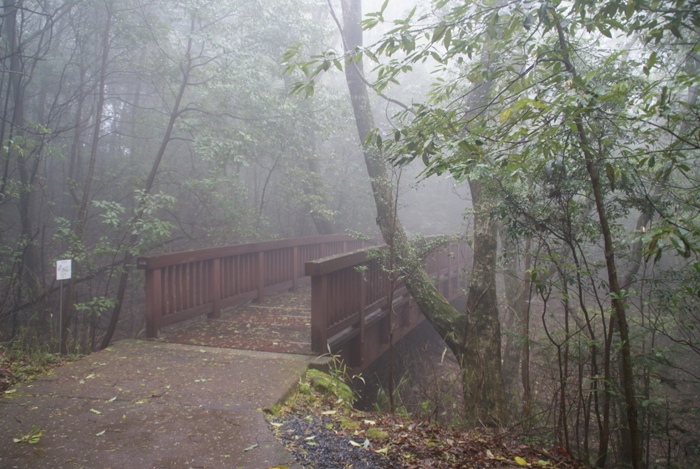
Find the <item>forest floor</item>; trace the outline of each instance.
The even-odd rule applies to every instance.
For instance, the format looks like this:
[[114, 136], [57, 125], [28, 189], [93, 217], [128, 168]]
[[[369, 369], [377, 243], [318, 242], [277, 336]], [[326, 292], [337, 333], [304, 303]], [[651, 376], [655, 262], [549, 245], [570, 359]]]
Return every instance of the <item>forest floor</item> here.
[[336, 375], [309, 370], [305, 380], [284, 404], [275, 408], [268, 416], [270, 428], [304, 468], [487, 468], [516, 467], [572, 469], [584, 467], [561, 448], [556, 447], [546, 449], [531, 445], [521, 444], [512, 433], [483, 430], [466, 430], [385, 413], [360, 411], [351, 407], [351, 392]]
[[[386, 381], [386, 356], [363, 373], [362, 400], [351, 406], [354, 395], [338, 378], [341, 370], [330, 368], [330, 380], [311, 369], [303, 382], [292, 376], [282, 387], [278, 367], [290, 353], [309, 353], [307, 287], [297, 292], [270, 296], [263, 305], [249, 304], [224, 312], [219, 320], [200, 319], [164, 330], [159, 341], [121, 341], [106, 351], [94, 354], [47, 375], [46, 371], [65, 362], [60, 356], [32, 357], [0, 350], [0, 414], [8, 424], [0, 444], [0, 466], [9, 462], [21, 468], [67, 461], [105, 461], [100, 448], [111, 458], [128, 444], [142, 458], [137, 463], [194, 462], [186, 447], [191, 443], [201, 447], [217, 425], [222, 425], [211, 454], [198, 456], [204, 467], [227, 467], [234, 459], [271, 461], [260, 452], [285, 445], [289, 461], [278, 455], [273, 458], [285, 465], [259, 467], [290, 467], [331, 468], [393, 467], [478, 468], [505, 467], [582, 468], [563, 449], [524, 444], [513, 431], [465, 430], [458, 417], [462, 406], [456, 371], [459, 367], [431, 328], [417, 328], [395, 348], [393, 363], [398, 382], [397, 412], [393, 415], [366, 409], [387, 408], [379, 404]], [[259, 409], [276, 402], [270, 395], [262, 401], [258, 400], [268, 389], [287, 388], [298, 383], [286, 403], [274, 406], [265, 423]], [[252, 428], [238, 428], [245, 419], [236, 413], [244, 407], [257, 411], [258, 418], [247, 421], [257, 429], [254, 444], [248, 441]], [[286, 353], [268, 361], [252, 352], [227, 352], [227, 348]], [[105, 377], [107, 363], [120, 362], [118, 373], [108, 377], [108, 383], [95, 387], [98, 379]], [[255, 377], [234, 376], [223, 368], [240, 364]], [[79, 454], [51, 454], [65, 451], [71, 439], [82, 448]], [[92, 393], [84, 404], [78, 405], [75, 396], [89, 388]], [[145, 441], [150, 441], [150, 456], [137, 449]], [[132, 348], [141, 350], [130, 359], [123, 359]], [[37, 384], [14, 386], [39, 376]], [[159, 364], [148, 358], [153, 351], [162, 360]], [[183, 350], [163, 342], [186, 344]], [[145, 410], [154, 412], [152, 419], [142, 415]], [[41, 430], [39, 435], [31, 434], [35, 426]], [[178, 447], [169, 447], [171, 440], [177, 442]], [[187, 414], [182, 421], [174, 415]], [[177, 432], [168, 437], [167, 428]], [[254, 383], [262, 378], [267, 385]], [[172, 405], [181, 409], [170, 413]], [[242, 404], [233, 398], [243, 396]], [[278, 441], [268, 431], [268, 424]], [[46, 406], [48, 414], [39, 411]]]

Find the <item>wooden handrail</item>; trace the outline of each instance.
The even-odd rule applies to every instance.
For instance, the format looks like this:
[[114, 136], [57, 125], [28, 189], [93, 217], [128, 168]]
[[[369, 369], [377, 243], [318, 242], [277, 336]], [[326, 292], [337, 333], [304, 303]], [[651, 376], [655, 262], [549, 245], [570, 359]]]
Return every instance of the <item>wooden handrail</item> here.
[[[311, 330], [312, 351], [321, 354], [330, 352], [339, 354], [352, 369], [359, 370], [373, 361], [388, 348], [388, 330], [392, 328], [394, 340], [398, 340], [425, 318], [411, 299], [403, 284], [394, 285], [393, 316], [389, 317], [387, 304], [390, 285], [388, 274], [381, 264], [380, 255], [372, 252], [387, 247], [374, 247], [306, 262], [305, 271], [311, 278], [312, 291], [311, 308]], [[442, 294], [451, 302], [463, 293], [466, 268], [471, 266], [471, 251], [463, 241], [447, 241], [431, 251], [424, 260], [424, 267]]]
[[252, 300], [263, 301], [265, 295], [275, 291], [297, 287], [299, 280], [305, 276], [304, 265], [307, 261], [356, 249], [370, 244], [345, 235], [330, 235], [287, 239], [141, 257], [137, 258], [137, 267], [146, 271], [146, 331], [148, 337], [156, 337], [159, 329], [164, 326], [204, 314], [214, 317], [219, 317], [221, 309]]

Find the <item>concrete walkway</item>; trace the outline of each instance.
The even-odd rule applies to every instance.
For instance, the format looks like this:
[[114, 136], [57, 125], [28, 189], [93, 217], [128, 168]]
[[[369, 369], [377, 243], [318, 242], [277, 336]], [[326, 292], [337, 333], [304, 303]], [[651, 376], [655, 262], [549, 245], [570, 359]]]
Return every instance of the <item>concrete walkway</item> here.
[[[296, 467], [291, 457], [270, 432], [261, 410], [278, 402], [292, 389], [311, 360], [310, 356], [258, 352], [133, 340], [124, 340], [116, 343], [107, 349], [57, 369], [38, 380], [13, 388], [0, 399], [0, 468], [241, 468]], [[34, 425], [44, 432], [36, 444], [14, 443], [13, 439], [29, 433]]]

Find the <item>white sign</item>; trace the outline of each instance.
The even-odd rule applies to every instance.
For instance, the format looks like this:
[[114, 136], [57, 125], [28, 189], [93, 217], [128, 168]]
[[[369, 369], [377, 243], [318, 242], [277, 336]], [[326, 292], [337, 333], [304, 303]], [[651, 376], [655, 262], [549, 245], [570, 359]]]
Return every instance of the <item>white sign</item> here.
[[66, 280], [71, 278], [72, 260], [58, 260], [56, 264], [56, 280]]

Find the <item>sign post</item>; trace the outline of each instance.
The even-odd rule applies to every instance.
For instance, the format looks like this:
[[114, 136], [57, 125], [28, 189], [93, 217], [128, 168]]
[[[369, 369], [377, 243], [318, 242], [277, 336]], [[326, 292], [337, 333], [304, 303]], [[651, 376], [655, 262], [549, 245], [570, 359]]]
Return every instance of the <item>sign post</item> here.
[[63, 336], [62, 338], [63, 328], [63, 288], [64, 280], [69, 280], [72, 275], [72, 260], [68, 259], [69, 260], [58, 260], [56, 263], [56, 280], [61, 282], [60, 295], [59, 318], [59, 353], [62, 353]]

